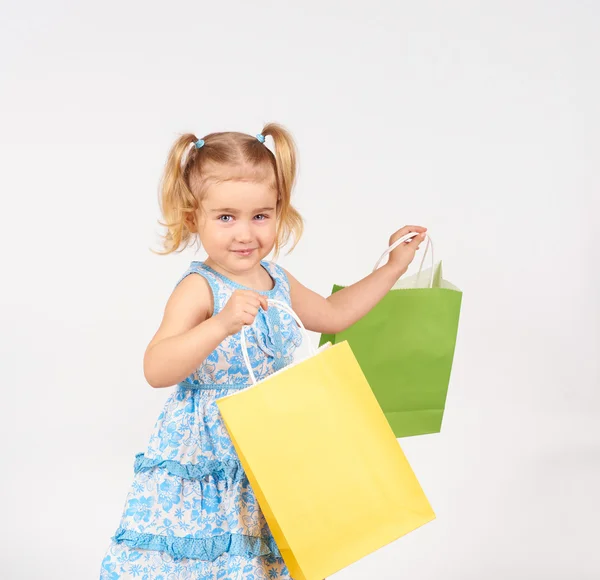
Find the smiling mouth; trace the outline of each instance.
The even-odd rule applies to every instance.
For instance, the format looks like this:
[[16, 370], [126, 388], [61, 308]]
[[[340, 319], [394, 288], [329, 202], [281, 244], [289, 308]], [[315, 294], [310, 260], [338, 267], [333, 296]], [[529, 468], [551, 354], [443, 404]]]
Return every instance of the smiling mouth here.
[[244, 255], [246, 255], [251, 253], [256, 250], [253, 248], [254, 249], [237, 250], [233, 250], [233, 252]]

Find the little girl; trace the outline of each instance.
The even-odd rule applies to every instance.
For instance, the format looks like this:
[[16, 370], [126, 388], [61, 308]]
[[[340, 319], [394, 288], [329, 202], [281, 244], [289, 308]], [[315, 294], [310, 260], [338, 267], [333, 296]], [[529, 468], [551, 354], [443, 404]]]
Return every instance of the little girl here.
[[[406, 270], [425, 235], [426, 227], [406, 226], [391, 236], [390, 243], [409, 232], [419, 232], [415, 238], [391, 252], [388, 263], [365, 278], [325, 299], [304, 286], [282, 267], [264, 259], [274, 250], [275, 257], [291, 237], [296, 244], [302, 232], [302, 218], [290, 203], [296, 170], [295, 146], [289, 133], [278, 124], [268, 124], [256, 137], [236, 132], [214, 133], [199, 139], [189, 133], [178, 139], [172, 147], [164, 172], [161, 203], [166, 223], [165, 254], [176, 251], [197, 240], [209, 256], [205, 261], [193, 261], [177, 283], [166, 305], [163, 319], [144, 356], [144, 372], [149, 385], [158, 388], [176, 385], [157, 420], [146, 450], [135, 457], [134, 475], [120, 523], [102, 563], [100, 579], [179, 580], [291, 579], [222, 421], [215, 400], [250, 386], [249, 373], [241, 353], [240, 332], [245, 324], [250, 362], [258, 380], [290, 363], [302, 337], [292, 317], [267, 302], [271, 298], [290, 304], [307, 329], [320, 333], [337, 333], [354, 324], [377, 304]], [[265, 145], [265, 136], [273, 137], [275, 154]]]

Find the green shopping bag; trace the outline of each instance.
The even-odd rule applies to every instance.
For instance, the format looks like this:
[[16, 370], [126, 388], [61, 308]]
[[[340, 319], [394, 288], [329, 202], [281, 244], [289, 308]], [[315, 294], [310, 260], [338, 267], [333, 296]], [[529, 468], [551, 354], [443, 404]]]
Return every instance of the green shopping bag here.
[[[440, 432], [455, 349], [462, 295], [461, 291], [443, 278], [441, 261], [435, 265], [431, 241], [429, 237], [418, 274], [400, 280], [384, 298], [364, 317], [345, 331], [334, 335], [322, 335], [319, 343], [348, 341], [389, 423], [397, 438]], [[412, 233], [395, 242], [382, 256], [375, 267], [397, 246], [416, 235]], [[421, 269], [430, 248], [432, 267], [427, 270]], [[339, 291], [344, 286], [334, 285], [332, 293]]]

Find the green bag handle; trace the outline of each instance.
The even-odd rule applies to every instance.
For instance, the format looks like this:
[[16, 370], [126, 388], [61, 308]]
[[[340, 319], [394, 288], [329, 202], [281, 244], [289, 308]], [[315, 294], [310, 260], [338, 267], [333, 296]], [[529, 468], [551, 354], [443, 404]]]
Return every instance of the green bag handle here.
[[[303, 338], [309, 346], [311, 356], [315, 355], [318, 352], [312, 344], [308, 332], [298, 316], [289, 305], [281, 301], [273, 299], [268, 299], [267, 301], [270, 306], [272, 305], [280, 308], [288, 313], [298, 324], [303, 334]], [[245, 330], [249, 325], [244, 325], [241, 330], [241, 346], [243, 357], [253, 385], [257, 383], [256, 377], [251, 365], [247, 349], [247, 344]]]
[[[427, 243], [425, 249], [421, 262], [417, 276], [415, 280], [415, 287], [418, 283], [418, 281], [423, 268], [424, 262], [430, 248], [431, 248], [431, 261], [432, 265], [429, 286], [431, 288], [433, 287], [434, 273], [435, 270], [434, 265], [434, 257], [433, 244], [430, 237], [426, 234]], [[379, 259], [373, 269], [374, 272], [379, 268], [382, 261], [397, 247], [418, 235], [418, 232], [410, 232], [397, 240], [391, 245], [385, 251]]]

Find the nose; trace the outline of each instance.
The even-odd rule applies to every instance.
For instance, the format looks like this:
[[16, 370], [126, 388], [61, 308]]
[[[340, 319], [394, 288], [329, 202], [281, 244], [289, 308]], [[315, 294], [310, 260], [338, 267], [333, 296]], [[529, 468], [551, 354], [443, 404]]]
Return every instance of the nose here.
[[244, 221], [238, 222], [235, 234], [235, 238], [238, 243], [247, 244], [252, 242], [253, 238], [251, 229], [250, 224]]

